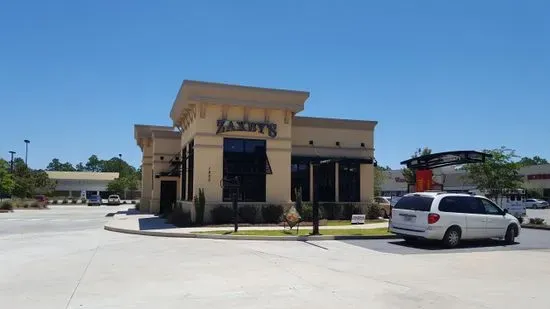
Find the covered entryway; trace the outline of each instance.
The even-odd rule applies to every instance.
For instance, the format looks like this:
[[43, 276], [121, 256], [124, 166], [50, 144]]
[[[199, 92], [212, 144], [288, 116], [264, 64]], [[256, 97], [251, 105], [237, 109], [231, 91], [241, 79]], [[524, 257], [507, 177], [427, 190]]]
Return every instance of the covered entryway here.
[[177, 198], [177, 181], [173, 180], [161, 180], [160, 201], [160, 214], [166, 214], [172, 209], [172, 205], [176, 204]]

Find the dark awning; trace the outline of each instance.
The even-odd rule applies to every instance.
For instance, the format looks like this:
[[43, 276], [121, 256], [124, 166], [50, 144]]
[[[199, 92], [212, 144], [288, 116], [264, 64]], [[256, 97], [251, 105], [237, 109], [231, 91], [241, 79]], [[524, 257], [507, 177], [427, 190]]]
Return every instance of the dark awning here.
[[340, 157], [322, 157], [300, 156], [292, 156], [292, 163], [297, 164], [306, 164], [313, 163], [311, 164], [330, 163], [334, 162], [345, 163], [368, 164], [372, 164], [376, 162], [373, 158], [362, 158]]
[[430, 169], [447, 166], [453, 165], [457, 165], [469, 163], [478, 163], [485, 162], [485, 159], [493, 155], [476, 151], [450, 151], [448, 152], [444, 152], [431, 154], [409, 159], [400, 163], [411, 169]]

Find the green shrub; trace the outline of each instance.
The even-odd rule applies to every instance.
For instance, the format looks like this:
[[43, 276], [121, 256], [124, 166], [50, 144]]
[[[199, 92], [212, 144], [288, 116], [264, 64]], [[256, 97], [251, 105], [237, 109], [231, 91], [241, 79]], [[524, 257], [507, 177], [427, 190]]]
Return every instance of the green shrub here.
[[63, 199], [62, 202], [62, 204], [68, 204], [68, 200], [67, 199]]
[[41, 208], [41, 205], [36, 201], [32, 201], [34, 202], [30, 203], [30, 207], [33, 208]]
[[124, 200], [120, 203], [125, 204], [127, 204], [127, 202], [128, 201]]
[[205, 198], [204, 189], [199, 188], [198, 196], [196, 195], [194, 196], [194, 200], [193, 200], [196, 212], [196, 223], [200, 225], [202, 225], [204, 222], [205, 202], [206, 204]]
[[87, 204], [87, 199], [85, 198], [81, 198], [81, 203], [85, 204], [86, 202]]
[[166, 219], [167, 223], [169, 223], [179, 227], [182, 227], [191, 226], [191, 216], [189, 211], [185, 211], [180, 208], [176, 208], [169, 214], [168, 214]]
[[367, 219], [378, 219], [381, 215], [381, 209], [379, 205], [374, 203], [367, 205], [367, 213], [366, 215]]
[[22, 205], [23, 208], [29, 208], [29, 203], [25, 202], [23, 202]]
[[246, 223], [255, 224], [256, 222], [257, 209], [255, 206], [249, 205], [244, 205], [244, 206], [238, 208], [239, 217], [240, 221]]
[[135, 209], [138, 210], [139, 210], [140, 206], [140, 202], [135, 202]]
[[322, 210], [324, 217], [325, 218], [329, 220], [339, 220], [342, 216], [342, 205], [337, 203], [323, 203], [322, 206]]
[[301, 187], [297, 187], [296, 189], [295, 187], [295, 195], [296, 199], [295, 204], [295, 208], [298, 212], [299, 213], [301, 212], [303, 203], [302, 200], [302, 189]]
[[14, 207], [12, 202], [10, 201], [3, 201], [0, 205], [0, 209], [5, 210], [13, 210]]
[[219, 205], [212, 209], [211, 212], [212, 220], [214, 224], [224, 224], [231, 223], [233, 220], [233, 209], [230, 207], [222, 205]]
[[530, 218], [529, 221], [530, 224], [540, 225], [544, 224], [544, 221], [546, 221], [542, 218]]
[[281, 222], [283, 213], [283, 207], [279, 205], [264, 205], [261, 210], [263, 221], [266, 223], [277, 223]]
[[352, 215], [355, 214], [362, 214], [363, 211], [359, 205], [355, 205], [350, 203], [348, 204], [344, 204], [343, 209], [341, 220], [351, 220]]
[[[307, 221], [312, 222], [313, 220], [313, 203], [303, 203], [301, 215], [303, 221]], [[319, 219], [321, 219], [325, 218], [324, 207], [321, 205], [319, 205]]]
[[55, 204], [53, 205], [58, 204], [58, 200], [57, 199], [53, 199], [55, 200], [52, 200], [52, 204]]

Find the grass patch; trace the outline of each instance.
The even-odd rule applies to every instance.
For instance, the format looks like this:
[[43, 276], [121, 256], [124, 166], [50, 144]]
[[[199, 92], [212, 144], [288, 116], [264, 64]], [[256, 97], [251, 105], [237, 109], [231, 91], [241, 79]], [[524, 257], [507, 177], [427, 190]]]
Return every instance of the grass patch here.
[[[351, 222], [351, 220], [328, 220], [327, 225], [328, 226], [335, 226], [352, 225]], [[366, 220], [365, 223], [366, 224], [380, 223], [387, 222], [386, 220], [380, 219], [373, 219], [369, 220]]]
[[[235, 233], [231, 231], [214, 231], [194, 232], [200, 234], [207, 234], [230, 235], [264, 236], [294, 236], [298, 235], [303, 236], [309, 235], [311, 233], [311, 229], [301, 229], [297, 235], [296, 230], [281, 230], [242, 230]], [[326, 229], [320, 228], [320, 235], [340, 235], [367, 236], [375, 236], [392, 235], [389, 233], [387, 228], [365, 229]]]

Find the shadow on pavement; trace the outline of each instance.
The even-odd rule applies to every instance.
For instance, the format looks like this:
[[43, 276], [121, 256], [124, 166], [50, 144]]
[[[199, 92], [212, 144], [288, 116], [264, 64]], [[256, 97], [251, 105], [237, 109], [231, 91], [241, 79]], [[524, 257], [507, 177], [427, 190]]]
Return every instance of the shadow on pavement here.
[[132, 215], [136, 215], [143, 214], [138, 211], [139, 210], [133, 209], [129, 209], [127, 210], [119, 211], [111, 213], [106, 214], [105, 217], [114, 217], [112, 216], [119, 214]]
[[139, 227], [140, 230], [150, 230], [169, 229], [176, 228], [176, 226], [166, 223], [164, 218], [154, 217], [150, 217], [146, 218], [140, 218], [138, 219]]
[[514, 246], [520, 244], [517, 242], [511, 245], [506, 245], [503, 241], [494, 239], [490, 239], [488, 240], [481, 240], [469, 241], [463, 240], [460, 245], [454, 248], [445, 248], [441, 242], [435, 241], [422, 241], [406, 242], [402, 240], [394, 241], [390, 241], [389, 244], [394, 245], [423, 250], [434, 250], [443, 251], [448, 250], [467, 249], [478, 248], [497, 247], [501, 247]]

